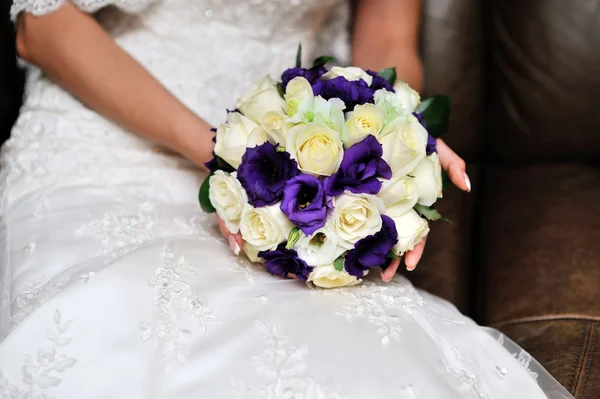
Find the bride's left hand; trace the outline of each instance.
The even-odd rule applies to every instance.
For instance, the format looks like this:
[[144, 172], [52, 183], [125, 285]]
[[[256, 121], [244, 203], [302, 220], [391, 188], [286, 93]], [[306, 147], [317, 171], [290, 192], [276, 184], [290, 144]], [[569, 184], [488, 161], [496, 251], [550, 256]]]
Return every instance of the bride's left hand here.
[[217, 215], [217, 221], [219, 229], [221, 233], [228, 241], [229, 245], [231, 249], [235, 255], [239, 255], [242, 251], [243, 245], [243, 241], [240, 233], [236, 234], [231, 233], [227, 228], [224, 221]]
[[[467, 192], [471, 192], [471, 184], [468, 176], [466, 173], [466, 165], [464, 160], [460, 157], [442, 140], [438, 138], [437, 143], [437, 150], [442, 168], [446, 171], [451, 181], [460, 189]], [[413, 250], [407, 252], [404, 258], [407, 270], [411, 271], [415, 269], [422, 256], [425, 246], [427, 238], [424, 238], [419, 244], [415, 246]], [[382, 274], [382, 279], [387, 282], [391, 281], [397, 271], [400, 264], [401, 259], [395, 259], [390, 265]]]

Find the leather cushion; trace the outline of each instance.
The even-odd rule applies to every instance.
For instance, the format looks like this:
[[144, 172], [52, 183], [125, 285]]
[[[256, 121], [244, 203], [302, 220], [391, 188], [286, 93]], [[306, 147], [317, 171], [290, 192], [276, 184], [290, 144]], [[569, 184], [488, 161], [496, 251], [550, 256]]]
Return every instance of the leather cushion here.
[[600, 165], [571, 164], [559, 165], [546, 164], [537, 166], [509, 168], [501, 167], [492, 168], [488, 177], [489, 186], [486, 193], [487, 219], [487, 243], [484, 248], [486, 262], [482, 271], [482, 285], [487, 322], [494, 324], [516, 319], [550, 315], [567, 315], [600, 317]]

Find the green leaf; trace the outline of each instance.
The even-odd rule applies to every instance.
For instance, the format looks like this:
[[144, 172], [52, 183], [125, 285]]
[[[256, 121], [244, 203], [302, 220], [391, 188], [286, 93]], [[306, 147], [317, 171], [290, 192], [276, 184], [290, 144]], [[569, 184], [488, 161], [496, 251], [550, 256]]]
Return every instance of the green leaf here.
[[300, 42], [299, 44], [296, 57], [296, 67], [301, 67], [302, 59], [302, 45]]
[[315, 67], [324, 65], [330, 62], [336, 61], [335, 57], [331, 56], [323, 56], [316, 58], [313, 63], [314, 68]]
[[284, 98], [285, 92], [281, 83], [279, 81], [276, 86], [279, 94], [282, 97], [280, 98]]
[[343, 271], [344, 267], [344, 258], [341, 256], [334, 261], [334, 266], [337, 271]]
[[227, 173], [231, 173], [236, 170], [224, 160], [218, 156], [215, 156], [219, 170], [221, 170]]
[[202, 210], [207, 213], [212, 213], [216, 212], [216, 211], [211, 202], [209, 198], [210, 182], [210, 178], [212, 174], [205, 179], [201, 186], [199, 193], [199, 200]]
[[427, 130], [433, 137], [438, 138], [445, 134], [449, 128], [451, 101], [449, 96], [437, 95], [439, 96], [432, 96], [423, 98], [417, 112], [422, 115], [423, 120]]
[[378, 72], [378, 76], [379, 76], [387, 80], [392, 86], [395, 84], [397, 77], [396, 69], [394, 68], [386, 68], [384, 69], [383, 69]]
[[417, 204], [414, 208], [420, 215], [430, 221], [434, 221], [442, 219], [441, 215], [436, 209]]
[[286, 247], [286, 249], [290, 249], [297, 243], [300, 238], [300, 230], [297, 226], [290, 231], [287, 242]]
[[391, 251], [386, 255], [387, 258], [396, 260], [399, 259], [398, 255], [397, 255]]
[[442, 170], [442, 190], [444, 191], [449, 187], [453, 184], [452, 183], [449, 177], [449, 176], [445, 170]]

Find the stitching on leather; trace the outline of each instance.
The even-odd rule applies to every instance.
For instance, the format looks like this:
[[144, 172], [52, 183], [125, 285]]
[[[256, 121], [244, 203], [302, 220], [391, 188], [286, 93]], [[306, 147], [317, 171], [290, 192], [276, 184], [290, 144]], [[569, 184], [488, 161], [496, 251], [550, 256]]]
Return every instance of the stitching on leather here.
[[586, 367], [582, 382], [580, 395], [583, 397], [585, 390], [589, 374], [589, 370], [590, 370], [595, 348], [597, 331], [598, 331], [598, 323], [597, 323], [593, 325], [594, 328], [591, 341], [592, 345], [589, 351], [589, 358]]
[[590, 316], [575, 314], [565, 314], [561, 315], [554, 315], [536, 316], [513, 319], [505, 321], [494, 323], [491, 325], [497, 328], [518, 324], [523, 324], [536, 322], [555, 321], [567, 320], [582, 321], [600, 322], [600, 317]]
[[585, 322], [582, 326], [581, 331], [578, 342], [579, 342], [571, 367], [569, 382], [570, 392], [574, 392], [576, 388], [576, 376], [577, 378], [576, 370], [576, 366], [580, 357], [583, 347], [585, 336], [586, 326]]
[[[583, 352], [583, 360], [585, 360], [585, 357], [592, 342], [592, 337], [595, 336], [595, 324], [591, 324], [589, 330]], [[585, 376], [583, 370], [584, 365], [581, 363], [580, 371], [577, 376], [574, 387], [573, 391], [575, 396], [579, 396], [578, 392], [582, 378], [584, 379]]]

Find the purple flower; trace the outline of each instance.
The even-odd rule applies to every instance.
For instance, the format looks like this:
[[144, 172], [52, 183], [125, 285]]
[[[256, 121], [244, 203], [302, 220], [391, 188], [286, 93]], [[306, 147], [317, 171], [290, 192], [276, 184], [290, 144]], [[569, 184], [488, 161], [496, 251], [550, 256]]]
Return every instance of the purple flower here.
[[385, 79], [378, 75], [376, 71], [367, 70], [366, 73], [373, 77], [373, 80], [370, 87], [375, 91], [377, 90], [384, 89], [390, 92], [395, 92], [392, 85]]
[[[293, 79], [297, 77], [304, 77], [313, 87], [313, 91], [315, 91], [315, 85], [317, 90], [320, 90], [321, 82], [320, 77], [327, 72], [326, 68], [322, 65], [320, 66], [316, 66], [309, 69], [302, 68], [298, 67], [288, 69], [284, 71], [281, 78], [282, 80], [282, 86], [285, 91], [288, 83]], [[318, 96], [318, 91], [313, 94]]]
[[[428, 140], [426, 148], [426, 153], [428, 156], [435, 152], [437, 152], [437, 141], [435, 137], [434, 137], [430, 134], [428, 134]], [[427, 127], [423, 117], [421, 114], [414, 112], [413, 114], [419, 121], [422, 126], [426, 129], [427, 129]]]
[[[204, 164], [207, 169], [212, 173], [218, 170], [222, 170], [229, 173], [234, 171], [235, 169], [222, 159], [216, 156], [215, 152], [212, 151], [213, 158], [209, 161]], [[211, 128], [210, 131], [216, 133], [217, 128]], [[216, 143], [216, 135], [212, 139], [213, 143]]]
[[341, 164], [339, 170], [333, 175], [327, 178], [324, 184], [327, 195], [334, 197], [340, 195], [346, 190], [355, 194], [359, 194], [363, 193], [375, 195], [379, 193], [382, 183], [377, 178], [389, 179], [393, 176], [390, 166], [382, 159], [383, 151], [382, 146], [373, 135], [369, 135], [359, 143], [355, 144], [346, 150]]
[[261, 207], [275, 204], [280, 201], [287, 181], [299, 173], [296, 161], [290, 158], [290, 153], [278, 151], [276, 146], [266, 141], [264, 144], [252, 148], [248, 148], [242, 158], [242, 161], [238, 169], [237, 177], [247, 194], [249, 203], [255, 207]]
[[396, 244], [398, 239], [398, 236], [394, 221], [389, 216], [382, 215], [382, 228], [378, 233], [364, 238], [355, 243], [354, 249], [350, 250], [347, 254], [345, 260], [345, 270], [351, 275], [362, 278], [365, 271], [371, 268], [382, 266], [388, 262], [387, 256]]
[[306, 262], [299, 258], [297, 252], [294, 250], [285, 248], [285, 244], [280, 244], [276, 250], [272, 251], [262, 251], [258, 253], [258, 256], [265, 259], [265, 265], [269, 273], [273, 275], [279, 275], [286, 278], [289, 274], [294, 274], [298, 279], [306, 281], [313, 269], [313, 267], [307, 265]]
[[345, 103], [347, 110], [353, 110], [355, 106], [374, 102], [374, 91], [364, 80], [348, 81], [344, 76], [338, 76], [336, 78], [322, 82], [322, 86], [319, 93], [324, 99], [339, 98]]
[[325, 225], [327, 217], [327, 208], [325, 204], [325, 198], [323, 185], [315, 176], [301, 174], [288, 181], [284, 189], [282, 202], [280, 208], [289, 219], [293, 223], [302, 230], [304, 234], [311, 235], [318, 229]]
[[433, 136], [429, 134], [428, 136], [428, 140], [426, 148], [426, 153], [428, 156], [437, 151], [437, 141]]

